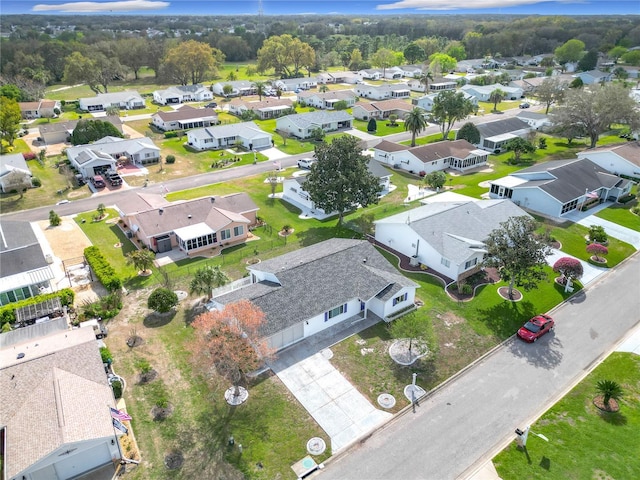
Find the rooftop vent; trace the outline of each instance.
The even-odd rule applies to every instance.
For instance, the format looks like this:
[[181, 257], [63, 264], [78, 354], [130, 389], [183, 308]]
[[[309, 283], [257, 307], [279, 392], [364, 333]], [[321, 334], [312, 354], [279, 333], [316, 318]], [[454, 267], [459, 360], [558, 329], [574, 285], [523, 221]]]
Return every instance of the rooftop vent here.
[[192, 217], [192, 216], [190, 213], [188, 216], [188, 219], [191, 219]]
[[159, 210], [159, 214], [162, 215], [164, 211], [161, 207]]

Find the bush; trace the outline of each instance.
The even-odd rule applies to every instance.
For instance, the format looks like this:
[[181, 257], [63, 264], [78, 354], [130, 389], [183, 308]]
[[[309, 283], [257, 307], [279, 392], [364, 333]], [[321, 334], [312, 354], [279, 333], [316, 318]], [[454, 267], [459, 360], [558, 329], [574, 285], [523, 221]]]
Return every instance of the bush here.
[[35, 177], [32, 178], [32, 183], [33, 187], [40, 187], [42, 186], [42, 182], [39, 178]]
[[588, 237], [591, 242], [604, 243], [608, 242], [608, 236], [603, 227], [598, 225], [591, 225], [589, 228]]
[[165, 132], [164, 135], [165, 139], [173, 138], [177, 138], [178, 137], [178, 133], [175, 131], [168, 131], [170, 132]]
[[30, 151], [30, 152], [23, 153], [23, 156], [26, 161], [36, 159], [36, 155], [35, 153]]
[[102, 254], [99, 248], [95, 246], [85, 248], [84, 255], [87, 261], [99, 280], [108, 291], [113, 292], [122, 288], [122, 282], [113, 268]]
[[85, 304], [83, 308], [83, 314], [84, 318], [96, 318], [109, 319], [114, 317], [118, 314], [122, 307], [120, 292], [116, 290], [116, 292], [101, 298], [97, 301]]
[[174, 164], [176, 160], [175, 156], [173, 155], [167, 155], [165, 161], [165, 163], [170, 164]]
[[636, 196], [637, 195], [631, 194], [626, 194], [624, 195], [618, 199], [618, 203], [625, 204], [635, 200]]
[[112, 381], [111, 385], [114, 395], [115, 398], [118, 399], [122, 397], [122, 393], [123, 387], [121, 382], [119, 381]]
[[107, 347], [102, 347], [100, 348], [100, 352], [101, 358], [103, 363], [111, 364], [113, 361], [113, 357], [110, 351]]
[[158, 288], [152, 292], [148, 300], [148, 308], [149, 308], [159, 313], [167, 313], [178, 304], [178, 298], [175, 292], [165, 288]]

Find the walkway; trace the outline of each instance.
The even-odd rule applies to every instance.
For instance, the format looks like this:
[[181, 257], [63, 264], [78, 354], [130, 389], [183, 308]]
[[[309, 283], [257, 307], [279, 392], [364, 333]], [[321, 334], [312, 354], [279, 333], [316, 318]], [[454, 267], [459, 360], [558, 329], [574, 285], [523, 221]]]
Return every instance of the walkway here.
[[277, 359], [272, 362], [270, 366], [283, 383], [309, 413], [330, 438], [332, 454], [339, 452], [359, 438], [381, 426], [392, 418], [392, 414], [375, 408], [329, 361], [333, 354], [328, 347], [381, 321], [380, 317], [370, 314], [366, 320], [356, 317], [303, 340], [279, 353]]

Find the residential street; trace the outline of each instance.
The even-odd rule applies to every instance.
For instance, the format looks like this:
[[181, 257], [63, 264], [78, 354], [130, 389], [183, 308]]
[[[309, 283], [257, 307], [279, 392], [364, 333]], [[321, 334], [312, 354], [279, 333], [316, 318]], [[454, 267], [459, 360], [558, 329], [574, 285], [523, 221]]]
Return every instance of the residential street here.
[[[427, 479], [441, 480], [467, 477], [514, 438], [514, 429], [532, 422], [560, 398], [594, 366], [606, 356], [634, 325], [640, 322], [640, 303], [638, 285], [640, 281], [640, 254], [636, 253], [621, 265], [592, 284], [582, 294], [551, 312], [557, 323], [555, 331], [534, 344], [528, 344], [513, 338], [420, 403], [416, 410], [397, 417], [366, 440], [325, 463], [325, 469], [312, 476], [323, 480]], [[547, 444], [534, 438], [527, 444], [532, 456], [552, 447], [555, 438]]]

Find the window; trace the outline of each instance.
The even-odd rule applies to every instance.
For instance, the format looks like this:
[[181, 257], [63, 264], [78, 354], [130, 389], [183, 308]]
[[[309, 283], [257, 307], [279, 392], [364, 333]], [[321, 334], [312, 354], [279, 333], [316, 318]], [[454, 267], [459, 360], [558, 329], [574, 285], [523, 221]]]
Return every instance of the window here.
[[234, 236], [238, 236], [242, 235], [244, 231], [244, 227], [242, 226], [238, 226], [234, 227]]
[[476, 265], [477, 263], [477, 258], [475, 258], [471, 260], [466, 262], [465, 265], [465, 270], [470, 268]]
[[409, 295], [405, 292], [404, 294], [397, 297], [393, 299], [393, 306], [394, 306], [407, 300], [408, 296]]
[[447, 259], [443, 257], [441, 257], [441, 264], [448, 268], [450, 267], [450, 261]]
[[231, 237], [229, 229], [225, 229], [220, 232], [221, 236], [221, 241], [223, 241], [228, 239]]
[[331, 319], [344, 313], [346, 313], [347, 309], [347, 304], [343, 304], [327, 312], [325, 312], [325, 322]]
[[576, 209], [578, 204], [578, 200], [577, 199], [563, 205], [562, 207], [561, 214], [563, 214], [573, 210]]

